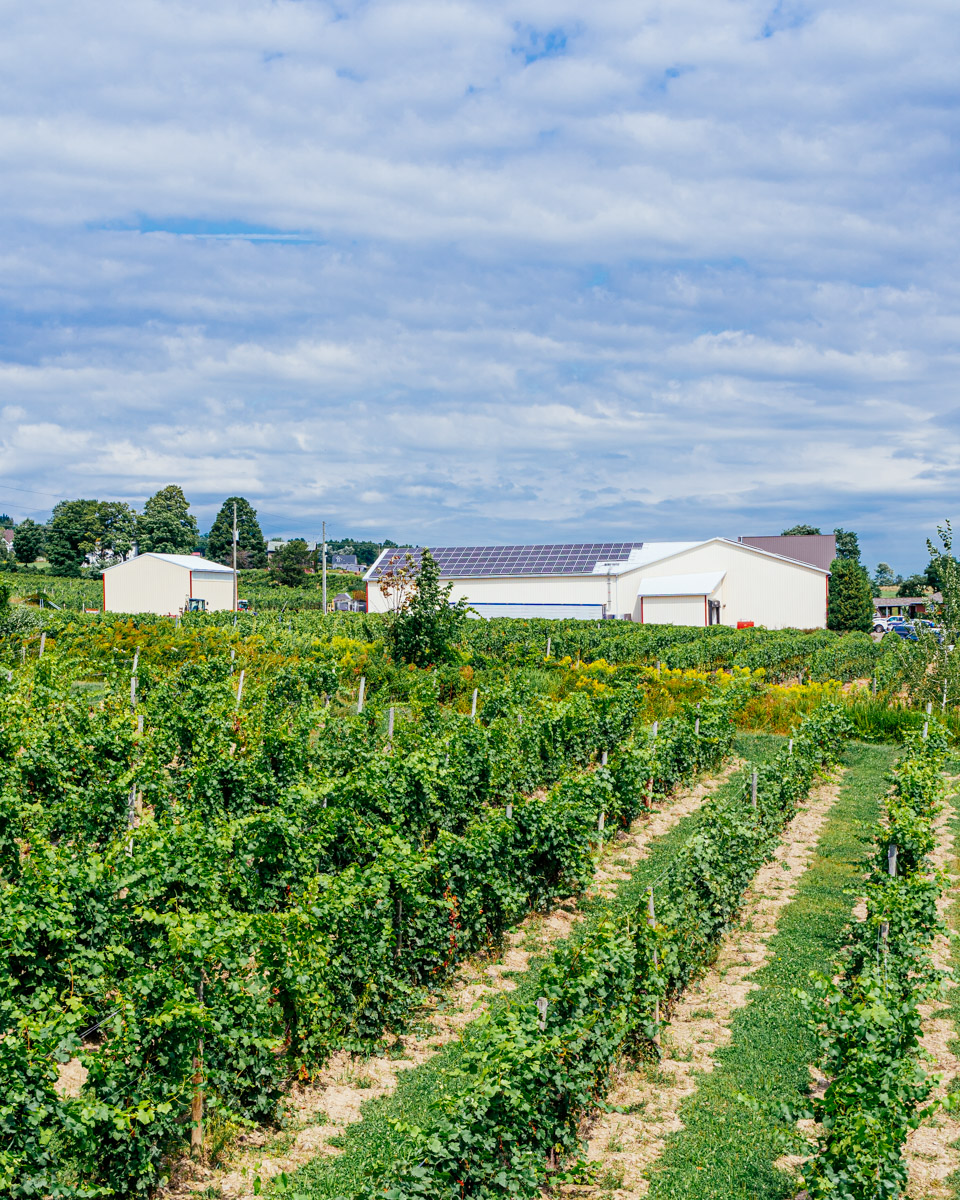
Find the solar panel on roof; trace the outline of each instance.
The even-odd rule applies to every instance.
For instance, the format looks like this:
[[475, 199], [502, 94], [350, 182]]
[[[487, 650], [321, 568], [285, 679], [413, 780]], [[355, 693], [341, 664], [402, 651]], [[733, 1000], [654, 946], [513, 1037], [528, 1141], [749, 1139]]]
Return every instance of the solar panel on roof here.
[[[642, 548], [643, 542], [622, 542], [618, 543], [598, 543], [519, 546], [431, 547], [430, 552], [439, 565], [441, 574], [447, 578], [518, 575], [576, 574], [592, 572], [597, 563], [623, 563], [628, 561], [632, 550]], [[372, 575], [375, 579], [394, 557], [401, 564], [408, 553], [416, 564], [420, 559], [421, 549], [400, 548], [385, 553]]]

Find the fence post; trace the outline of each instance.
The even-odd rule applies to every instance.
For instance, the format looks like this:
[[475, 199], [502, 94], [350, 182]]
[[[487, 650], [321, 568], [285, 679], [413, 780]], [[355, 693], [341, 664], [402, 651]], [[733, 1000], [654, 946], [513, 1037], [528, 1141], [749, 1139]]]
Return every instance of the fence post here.
[[695, 737], [699, 737], [700, 724], [700, 720], [699, 715], [695, 720]]
[[506, 811], [505, 815], [507, 820], [511, 820], [513, 815], [513, 807], [512, 802], [508, 802], [506, 806]]
[[[654, 894], [652, 885], [648, 885], [648, 912], [647, 923], [650, 928], [655, 928], [656, 923]], [[655, 998], [654, 1011], [654, 1019], [658, 1027], [660, 1020], [660, 1005], [659, 996]], [[653, 962], [655, 967], [659, 966], [658, 950], [654, 946], [653, 953]], [[659, 1043], [659, 1029], [654, 1038], [654, 1042]]]
[[897, 874], [897, 866], [898, 848], [896, 843], [890, 843], [888, 847], [888, 874], [894, 878]]
[[[191, 1155], [198, 1158], [202, 1152], [203, 1138], [202, 1118], [203, 1114], [203, 1076], [202, 1067], [203, 1041], [200, 1037], [197, 1044], [197, 1052], [193, 1060], [193, 1090], [191, 1102]], [[197, 989], [197, 996], [199, 1003], [203, 1005], [203, 986], [201, 981]]]
[[658, 735], [658, 730], [659, 724], [658, 720], [654, 720], [651, 731], [652, 735], [652, 740], [655, 741]]
[[758, 776], [758, 773], [755, 769], [752, 773], [751, 782], [751, 803], [754, 810], [757, 806]]
[[923, 726], [922, 737], [925, 741], [928, 737], [929, 725], [929, 721], [925, 719]]
[[365, 677], [361, 675], [358, 692], [357, 712], [358, 716], [362, 712], [364, 700], [365, 684]]
[[476, 687], [472, 692], [471, 710], [470, 715], [472, 719], [476, 717], [478, 690]]
[[608, 753], [606, 749], [601, 752], [601, 766], [606, 766], [608, 761]]
[[136, 675], [131, 675], [130, 684], [130, 704], [132, 713], [136, 707], [137, 677]]
[[392, 744], [394, 729], [394, 706], [390, 706], [388, 709], [388, 722], [387, 735], [388, 743]]
[[137, 716], [137, 730], [138, 734], [142, 734], [144, 727], [144, 717], [142, 713]]
[[46, 634], [46, 630], [41, 633], [39, 653], [39, 657], [43, 656], [45, 648]]
[[241, 703], [245, 673], [244, 669], [241, 669], [238, 687], [235, 710], [238, 711]]
[[547, 641], [546, 658], [549, 658], [551, 654], [551, 646], [552, 642], [550, 636], [548, 636]]
[[546, 1021], [546, 1016], [548, 1008], [548, 1001], [546, 997], [541, 997], [536, 1001], [536, 1005], [538, 1012], [538, 1025], [541, 1032], [545, 1031]]

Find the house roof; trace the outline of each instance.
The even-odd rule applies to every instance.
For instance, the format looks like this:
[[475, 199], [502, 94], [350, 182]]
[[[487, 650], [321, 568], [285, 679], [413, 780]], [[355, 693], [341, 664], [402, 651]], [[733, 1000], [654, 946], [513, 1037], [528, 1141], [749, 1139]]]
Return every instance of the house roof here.
[[836, 557], [836, 534], [818, 535], [786, 535], [739, 537], [739, 542], [780, 556], [807, 563], [825, 570], [829, 570], [830, 565]]
[[638, 597], [708, 596], [718, 587], [727, 572], [719, 571], [676, 575], [642, 580], [638, 589]]
[[194, 555], [184, 555], [150, 552], [122, 562], [114, 564], [104, 570], [111, 571], [137, 561], [138, 558], [152, 558], [164, 561], [187, 570], [233, 574], [232, 568], [223, 565]]

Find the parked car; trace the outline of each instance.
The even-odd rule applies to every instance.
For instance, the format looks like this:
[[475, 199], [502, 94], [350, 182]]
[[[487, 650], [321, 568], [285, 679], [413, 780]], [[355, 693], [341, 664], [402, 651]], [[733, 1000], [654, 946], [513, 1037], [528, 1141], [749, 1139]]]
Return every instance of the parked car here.
[[901, 616], [896, 615], [890, 616], [883, 616], [876, 612], [873, 613], [873, 631], [879, 633], [884, 633], [893, 630], [895, 626], [905, 624], [907, 619]]
[[903, 623], [892, 627], [891, 631], [896, 633], [905, 640], [918, 641], [920, 632], [932, 633], [936, 638], [938, 642], [942, 644], [944, 639], [944, 634], [942, 629], [934, 625], [932, 621], [918, 619], [913, 621]]

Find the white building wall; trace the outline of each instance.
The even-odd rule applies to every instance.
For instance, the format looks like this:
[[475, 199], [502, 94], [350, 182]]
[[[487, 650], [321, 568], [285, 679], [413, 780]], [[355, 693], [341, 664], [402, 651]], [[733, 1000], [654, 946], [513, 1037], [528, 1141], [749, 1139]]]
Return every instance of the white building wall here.
[[[451, 595], [453, 602], [463, 597], [475, 603], [520, 604], [527, 606], [587, 605], [591, 607], [590, 616], [595, 615], [597, 606], [608, 602], [607, 576], [574, 576], [488, 577], [455, 580]], [[368, 585], [368, 612], [386, 612], [391, 608], [380, 591], [379, 585], [371, 581]], [[617, 577], [611, 579], [611, 604], [616, 600]], [[630, 612], [633, 602], [621, 611]]]
[[[768, 628], [823, 628], [826, 623], [826, 576], [818, 570], [750, 550], [735, 543], [717, 541], [710, 542], [644, 568], [640, 574], [648, 579], [689, 572], [726, 571], [719, 597], [721, 601], [720, 619], [722, 624], [735, 626], [740, 621], [750, 621]], [[634, 619], [639, 620], [639, 602], [636, 603]]]
[[192, 571], [192, 597], [206, 599], [206, 611], [232, 610], [233, 605], [233, 573]]
[[139, 556], [105, 571], [103, 577], [105, 611], [128, 613], [155, 613], [159, 615], [175, 614], [184, 608], [190, 589], [190, 571], [164, 560], [147, 556]]

